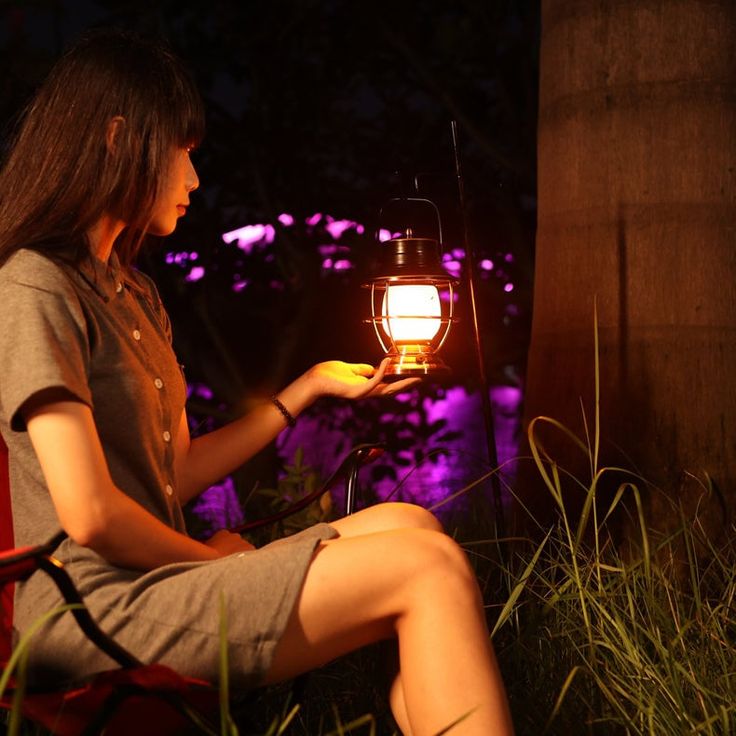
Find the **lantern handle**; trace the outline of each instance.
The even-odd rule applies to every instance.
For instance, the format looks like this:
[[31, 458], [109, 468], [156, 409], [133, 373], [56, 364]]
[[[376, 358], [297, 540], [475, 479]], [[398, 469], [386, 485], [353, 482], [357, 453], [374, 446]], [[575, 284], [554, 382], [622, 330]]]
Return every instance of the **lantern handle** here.
[[434, 211], [437, 219], [437, 226], [439, 238], [440, 251], [444, 253], [443, 246], [443, 240], [441, 220], [439, 209], [433, 201], [426, 198], [418, 197], [395, 197], [388, 200], [384, 206], [383, 205], [379, 211], [379, 224], [376, 233], [376, 240], [378, 243], [378, 238], [380, 231], [384, 208], [394, 202], [412, 202], [429, 204]]

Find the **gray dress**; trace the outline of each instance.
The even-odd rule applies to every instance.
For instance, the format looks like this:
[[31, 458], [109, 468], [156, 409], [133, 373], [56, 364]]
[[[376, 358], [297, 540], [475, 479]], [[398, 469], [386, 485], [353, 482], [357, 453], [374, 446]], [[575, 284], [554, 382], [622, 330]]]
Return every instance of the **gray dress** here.
[[[186, 399], [185, 381], [171, 346], [170, 324], [152, 281], [137, 271], [121, 268], [113, 254], [109, 267], [98, 260], [73, 269], [28, 249], [14, 254], [0, 270], [0, 430], [9, 448], [11, 492], [16, 547], [46, 542], [60, 526], [39, 465], [18, 410], [29, 397], [46, 388], [61, 388], [91, 407], [113, 482], [161, 521], [182, 533], [186, 532], [177, 492], [172, 443]], [[262, 680], [300, 589], [318, 541], [338, 536], [330, 526], [321, 524], [252, 552], [235, 554], [213, 562], [168, 564], [145, 573], [113, 566], [95, 552], [68, 539], [56, 550], [102, 628], [144, 662], [160, 662], [191, 676], [217, 681], [221, 598], [226, 602], [231, 683], [237, 687], [252, 687]], [[46, 625], [32, 641], [30, 670], [33, 683], [71, 681], [115, 665], [81, 636], [70, 614], [65, 613]], [[16, 590], [14, 626], [19, 633], [40, 616], [60, 604], [58, 591], [43, 573], [37, 573]]]

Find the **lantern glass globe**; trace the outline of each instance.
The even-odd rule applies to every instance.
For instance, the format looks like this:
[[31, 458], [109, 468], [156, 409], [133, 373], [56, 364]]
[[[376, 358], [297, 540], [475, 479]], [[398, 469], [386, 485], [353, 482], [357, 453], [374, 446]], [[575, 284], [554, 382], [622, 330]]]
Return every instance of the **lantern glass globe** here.
[[440, 330], [442, 313], [439, 292], [435, 285], [428, 284], [401, 284], [397, 285], [388, 285], [383, 297], [382, 310], [382, 327], [387, 336], [397, 343], [418, 343], [432, 340]]

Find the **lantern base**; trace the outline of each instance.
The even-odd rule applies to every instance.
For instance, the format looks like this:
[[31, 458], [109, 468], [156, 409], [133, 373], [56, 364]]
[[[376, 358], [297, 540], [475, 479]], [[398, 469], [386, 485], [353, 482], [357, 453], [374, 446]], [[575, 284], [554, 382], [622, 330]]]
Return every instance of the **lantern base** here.
[[390, 358], [390, 362], [385, 372], [385, 380], [389, 382], [396, 381], [409, 377], [435, 376], [446, 375], [450, 373], [450, 369], [434, 351], [429, 346], [412, 344], [410, 345], [400, 345], [388, 352], [386, 357]]

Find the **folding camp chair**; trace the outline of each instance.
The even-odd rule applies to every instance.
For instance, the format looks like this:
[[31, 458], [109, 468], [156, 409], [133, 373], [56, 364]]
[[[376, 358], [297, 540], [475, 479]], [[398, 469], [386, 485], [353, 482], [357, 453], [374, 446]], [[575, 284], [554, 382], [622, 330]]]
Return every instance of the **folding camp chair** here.
[[[120, 665], [119, 669], [99, 674], [80, 687], [58, 692], [18, 692], [19, 684], [12, 682], [0, 699], [0, 708], [10, 710], [16, 700], [20, 701], [21, 715], [40, 724], [58, 736], [77, 736], [104, 732], [109, 736], [150, 736], [180, 733], [183, 728], [190, 727], [201, 733], [218, 734], [219, 730], [209, 716], [219, 706], [219, 693], [209, 683], [183, 676], [160, 664], [144, 665], [104, 633], [91, 618], [71, 580], [60, 562], [52, 554], [65, 536], [62, 531], [42, 546], [13, 549], [7, 449], [0, 437], [0, 594], [2, 601], [2, 618], [0, 622], [0, 667], [3, 671], [11, 658], [12, 588], [14, 582], [24, 580], [38, 572], [49, 574], [73, 609], [64, 615], [71, 614], [91, 641]], [[379, 445], [361, 445], [353, 449], [323, 486], [278, 514], [244, 524], [232, 531], [247, 531], [273, 523], [305, 507], [347, 476], [346, 511], [352, 514], [357, 490], [359, 466], [381, 453]]]

